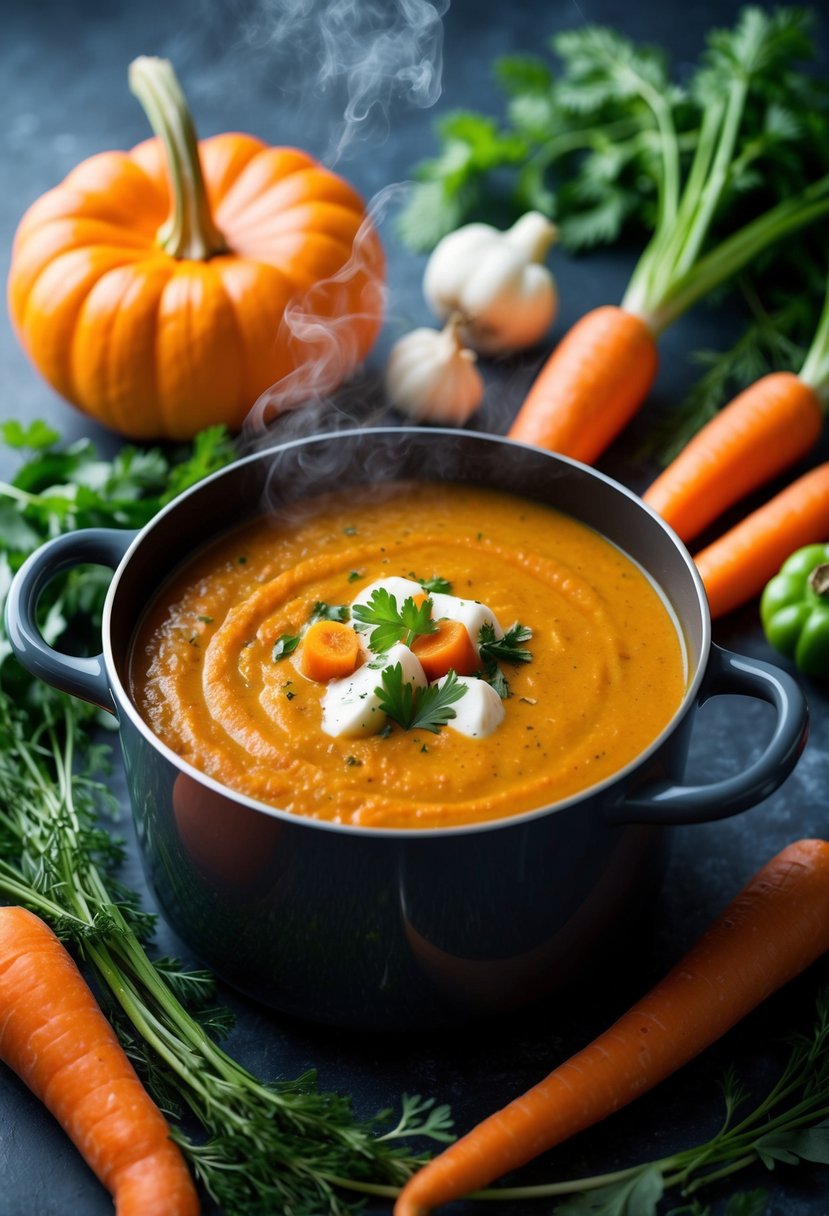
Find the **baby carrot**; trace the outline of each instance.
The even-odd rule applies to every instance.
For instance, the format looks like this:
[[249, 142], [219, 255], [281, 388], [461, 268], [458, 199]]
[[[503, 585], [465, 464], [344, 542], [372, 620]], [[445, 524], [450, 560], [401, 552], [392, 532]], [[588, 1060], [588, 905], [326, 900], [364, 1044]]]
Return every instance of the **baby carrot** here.
[[75, 964], [49, 928], [33, 914], [17, 906], [0, 908], [0, 1058], [13, 1070], [53, 1114], [116, 1202], [116, 1216], [198, 1216], [199, 1201], [182, 1155], [170, 1139], [168, 1125], [142, 1085]]
[[670, 1075], [725, 1033], [756, 1006], [829, 949], [829, 842], [803, 839], [788, 846], [761, 869], [678, 964], [649, 993], [594, 1042], [554, 1070], [543, 1081], [487, 1119], [421, 1169], [405, 1185], [394, 1208], [394, 1216], [423, 1216], [434, 1208], [476, 1190], [614, 1112]]
[[721, 616], [757, 595], [793, 551], [807, 544], [824, 541], [829, 535], [829, 461], [801, 477], [696, 555], [694, 559], [705, 586], [712, 616]]
[[310, 679], [322, 682], [350, 676], [357, 667], [360, 655], [359, 639], [355, 631], [348, 625], [337, 621], [320, 620], [310, 626], [304, 636], [302, 644], [301, 663], [302, 672]]
[[821, 433], [823, 413], [818, 395], [796, 375], [789, 371], [765, 375], [738, 396], [699, 431], [678, 456], [651, 485], [642, 497], [686, 541], [693, 539], [729, 507], [789, 467], [811, 450]]
[[481, 663], [466, 628], [462, 623], [448, 619], [442, 619], [437, 622], [437, 629], [435, 633], [417, 636], [410, 647], [419, 660], [429, 681], [433, 681], [447, 674], [451, 668], [459, 675], [471, 675], [480, 669]]
[[587, 313], [569, 330], [542, 368], [508, 433], [508, 437], [590, 463], [597, 459], [640, 407], [655, 377], [658, 361], [656, 346], [649, 328], [639, 316], [615, 306], [604, 306]]

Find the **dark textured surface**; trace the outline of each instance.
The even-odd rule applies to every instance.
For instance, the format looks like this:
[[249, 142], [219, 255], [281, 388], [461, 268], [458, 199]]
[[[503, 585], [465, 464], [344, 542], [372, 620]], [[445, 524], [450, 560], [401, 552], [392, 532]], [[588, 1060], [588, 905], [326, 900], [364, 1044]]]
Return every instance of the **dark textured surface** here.
[[[13, 230], [25, 207], [84, 157], [108, 147], [127, 147], [146, 136], [142, 114], [125, 87], [126, 64], [137, 53], [161, 53], [174, 59], [204, 135], [231, 129], [249, 130], [271, 142], [294, 142], [323, 157], [335, 144], [344, 95], [333, 86], [321, 93], [312, 83], [317, 42], [304, 38], [305, 57], [297, 54], [287, 33], [273, 40], [279, 0], [223, 0], [214, 4], [167, 0], [62, 3], [58, 0], [5, 0], [0, 58], [3, 121], [0, 125], [0, 264], [5, 275]], [[827, 690], [807, 682], [813, 734], [793, 777], [763, 805], [728, 822], [677, 830], [671, 863], [652, 915], [614, 971], [603, 966], [568, 999], [494, 1025], [403, 1041], [332, 1033], [279, 1018], [226, 994], [239, 1016], [230, 1049], [253, 1070], [268, 1077], [289, 1077], [316, 1065], [323, 1087], [350, 1092], [361, 1113], [394, 1103], [402, 1090], [425, 1092], [452, 1104], [460, 1129], [508, 1099], [600, 1029], [669, 966], [748, 876], [785, 843], [799, 836], [825, 833], [829, 763]], [[663, 1154], [714, 1132], [719, 1116], [718, 1078], [728, 1062], [759, 1082], [778, 1057], [778, 1036], [808, 1023], [815, 990], [829, 975], [823, 962], [692, 1065], [632, 1108], [526, 1171], [527, 1180], [591, 1173]], [[444, 93], [437, 106], [496, 107], [487, 67], [493, 55], [510, 49], [535, 50], [545, 34], [589, 20], [612, 22], [634, 37], [663, 43], [681, 66], [696, 55], [707, 27], [732, 20], [737, 4], [667, 0], [664, 4], [553, 0], [506, 5], [458, 0], [445, 17]], [[0, 1073], [0, 1216], [100, 1216], [111, 1211], [111, 1204], [64, 1136], [17, 1080], [3, 1069]], [[662, 405], [679, 400], [694, 376], [687, 352], [715, 341], [733, 320], [702, 309], [681, 321], [663, 340], [660, 379], [641, 420], [600, 466], [635, 489], [643, 489], [649, 472], [635, 464], [635, 436]], [[354, 140], [339, 167], [367, 196], [405, 177], [415, 159], [431, 151], [432, 111], [393, 104], [385, 137], [376, 123], [370, 138]], [[691, 776], [704, 781], [746, 765], [770, 726], [766, 707], [724, 697], [702, 711], [692, 751]], [[87, 433], [111, 451], [113, 439], [75, 414], [45, 387], [23, 357], [4, 318], [0, 324], [0, 412], [5, 416], [50, 418], [68, 438]], [[633, 257], [619, 250], [576, 262], [554, 255], [562, 302], [557, 334], [593, 304], [619, 300]], [[761, 1169], [745, 1171], [734, 1186], [768, 1186], [768, 1216], [825, 1216], [829, 1211], [829, 1177], [819, 1167], [780, 1168], [770, 1177]], [[401, 249], [385, 224], [391, 290], [390, 319], [371, 365], [378, 368], [390, 341], [411, 324], [428, 323], [419, 289], [422, 261]], [[475, 425], [503, 431], [544, 352], [487, 369], [488, 403]], [[715, 640], [744, 652], [770, 659], [752, 606], [715, 626]], [[515, 1214], [550, 1212], [549, 1203], [493, 1208]], [[134, 857], [125, 878], [142, 883]], [[179, 947], [162, 931], [163, 949]]]

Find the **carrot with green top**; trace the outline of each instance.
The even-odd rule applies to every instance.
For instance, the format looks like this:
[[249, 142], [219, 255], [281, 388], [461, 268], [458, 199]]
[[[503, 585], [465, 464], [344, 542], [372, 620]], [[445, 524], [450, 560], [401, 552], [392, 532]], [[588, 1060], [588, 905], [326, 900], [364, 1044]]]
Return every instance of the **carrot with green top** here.
[[600, 307], [585, 315], [567, 335], [542, 368], [509, 431], [509, 436], [589, 463], [595, 461], [641, 406], [657, 371], [656, 338], [685, 311], [756, 258], [767, 247], [829, 213], [829, 174], [758, 216], [711, 248], [707, 245], [712, 222], [734, 196], [734, 185], [753, 150], [740, 138], [747, 109], [768, 104], [765, 90], [770, 79], [784, 80], [794, 58], [806, 52], [802, 18], [790, 11], [768, 13], [746, 8], [733, 32], [719, 30], [707, 49], [699, 86], [705, 90], [705, 106], [691, 163], [683, 182], [679, 142], [670, 105], [655, 89], [642, 89], [643, 104], [651, 106], [661, 158], [661, 186], [655, 230], [635, 269], [619, 308]]
[[704, 426], [644, 494], [644, 500], [666, 520], [686, 543], [695, 537], [732, 505], [793, 465], [813, 448], [821, 434], [824, 414], [829, 406], [829, 289], [815, 337], [799, 373], [779, 372], [766, 375], [745, 390]]
[[803, 839], [788, 846], [761, 869], [677, 965], [650, 992], [596, 1040], [551, 1072], [543, 1081], [481, 1123], [418, 1171], [403, 1188], [394, 1209], [394, 1216], [424, 1216], [434, 1208], [474, 1192], [618, 1110], [659, 1083], [723, 1035], [765, 999], [809, 966], [829, 948], [829, 842]]
[[37, 917], [19, 906], [0, 908], [0, 1058], [10, 1067], [55, 1116], [101, 1182], [115, 1198], [116, 1216], [197, 1216], [200, 1204], [181, 1152], [170, 1139], [167, 1123], [143, 1086], [72, 959], [49, 928]]
[[823, 542], [829, 535], [829, 461], [801, 477], [697, 554], [694, 559], [705, 587], [712, 616], [716, 618], [740, 606], [760, 593], [765, 585], [791, 553], [808, 544]]

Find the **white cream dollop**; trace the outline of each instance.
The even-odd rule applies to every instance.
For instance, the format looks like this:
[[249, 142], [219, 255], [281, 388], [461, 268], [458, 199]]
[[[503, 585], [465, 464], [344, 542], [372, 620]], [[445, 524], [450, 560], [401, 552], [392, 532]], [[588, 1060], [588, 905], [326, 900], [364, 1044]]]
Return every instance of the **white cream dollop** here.
[[427, 681], [420, 662], [408, 646], [398, 643], [372, 661], [361, 666], [350, 676], [343, 679], [330, 681], [322, 698], [322, 731], [331, 736], [363, 737], [377, 733], [385, 726], [387, 716], [381, 708], [376, 689], [381, 686], [382, 670], [400, 663], [403, 681], [419, 687], [425, 686]]
[[[462, 697], [452, 705], [456, 715], [447, 722], [447, 727], [470, 738], [483, 738], [492, 734], [501, 723], [505, 715], [504, 702], [491, 685], [479, 678], [462, 676], [457, 678], [457, 684], [465, 687], [466, 691]], [[448, 677], [443, 677], [436, 682], [438, 686], [442, 686]]]

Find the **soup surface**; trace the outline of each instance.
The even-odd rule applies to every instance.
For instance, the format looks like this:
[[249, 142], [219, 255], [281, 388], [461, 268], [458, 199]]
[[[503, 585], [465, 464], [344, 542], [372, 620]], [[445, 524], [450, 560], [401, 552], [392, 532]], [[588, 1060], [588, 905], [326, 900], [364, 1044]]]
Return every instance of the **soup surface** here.
[[[339, 822], [384, 827], [435, 827], [498, 819], [547, 805], [601, 782], [643, 751], [674, 715], [686, 687], [684, 654], [675, 624], [658, 593], [636, 564], [591, 529], [540, 504], [476, 487], [419, 482], [319, 496], [282, 517], [261, 519], [210, 544], [165, 586], [140, 625], [133, 650], [131, 676], [133, 699], [153, 731], [181, 757], [226, 786], [293, 813]], [[273, 657], [278, 639], [301, 635], [316, 604], [347, 605], [369, 584], [392, 576], [448, 580], [454, 595], [486, 604], [506, 630], [517, 620], [532, 630], [531, 662], [500, 665], [510, 687], [503, 719], [489, 738], [471, 738], [445, 726], [436, 733], [392, 725], [370, 737], [332, 737], [322, 730], [322, 699], [327, 685], [303, 677], [293, 656]]]

